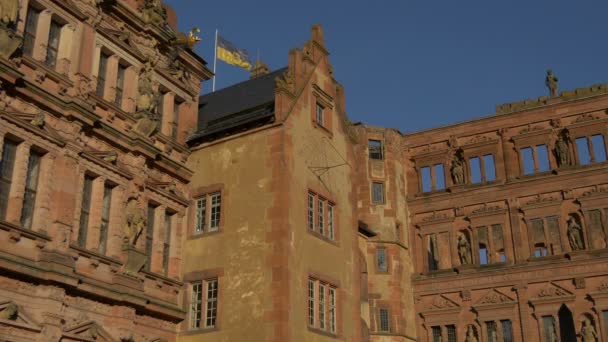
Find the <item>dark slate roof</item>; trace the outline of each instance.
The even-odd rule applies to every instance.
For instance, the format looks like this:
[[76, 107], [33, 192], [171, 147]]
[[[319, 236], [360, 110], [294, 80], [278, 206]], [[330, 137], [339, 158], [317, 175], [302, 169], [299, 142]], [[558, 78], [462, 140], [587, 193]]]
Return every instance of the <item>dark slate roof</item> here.
[[287, 68], [283, 68], [270, 73], [199, 97], [198, 127], [197, 132], [187, 139], [189, 143], [201, 140], [209, 140], [247, 128], [254, 124], [274, 119], [275, 78], [285, 72]]

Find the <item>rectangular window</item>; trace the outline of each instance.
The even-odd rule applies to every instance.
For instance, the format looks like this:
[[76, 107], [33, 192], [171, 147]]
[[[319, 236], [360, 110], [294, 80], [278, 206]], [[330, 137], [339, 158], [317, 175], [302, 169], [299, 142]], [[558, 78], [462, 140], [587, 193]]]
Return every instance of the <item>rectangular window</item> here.
[[606, 330], [604, 331], [608, 331], [608, 310], [602, 312], [603, 316], [604, 323], [605, 327]]
[[318, 202], [318, 232], [323, 235], [324, 233], [324, 211], [325, 201], [319, 198], [318, 198], [317, 204]]
[[379, 327], [381, 332], [390, 332], [389, 309], [385, 308], [380, 308], [379, 311]]
[[101, 98], [103, 98], [105, 93], [105, 86], [107, 70], [107, 65], [109, 57], [108, 55], [102, 52], [100, 55], [99, 65], [97, 79], [96, 95]]
[[549, 157], [547, 145], [541, 144], [543, 145], [537, 145], [536, 148], [536, 155], [538, 166], [538, 172], [546, 172], [550, 170]]
[[383, 158], [383, 151], [382, 142], [378, 140], [368, 140], [369, 155], [369, 159], [378, 160], [382, 160]]
[[427, 252], [428, 260], [428, 267], [429, 271], [433, 271], [438, 270], [439, 265], [437, 239], [435, 234], [430, 234], [432, 235], [428, 235], [428, 248]]
[[88, 229], [91, 201], [92, 190], [92, 186], [94, 178], [88, 175], [85, 175], [84, 182], [82, 202], [81, 207], [79, 227], [78, 242], [79, 247], [86, 247], [86, 244]]
[[323, 126], [324, 126], [325, 121], [324, 114], [324, 109], [325, 109], [321, 104], [317, 103], [316, 105], [316, 109], [315, 122], [320, 125]]
[[190, 329], [196, 329], [201, 327], [202, 313], [203, 285], [202, 282], [192, 283], [191, 305], [190, 312]]
[[496, 179], [496, 171], [495, 166], [494, 157], [492, 154], [488, 154], [483, 156], [484, 165], [485, 177], [484, 181], [488, 182], [495, 181]]
[[308, 283], [308, 322], [309, 326], [314, 327], [315, 325], [315, 281], [309, 278]]
[[217, 316], [218, 300], [218, 279], [214, 279], [206, 281], [207, 290], [206, 305], [206, 316], [205, 327], [209, 328], [210, 327], [214, 327], [216, 323]]
[[334, 206], [330, 203], [328, 201], [327, 210], [328, 210], [327, 217], [327, 231], [328, 229], [327, 235], [329, 239], [334, 240], [335, 236], [334, 225]]
[[425, 192], [431, 192], [433, 188], [432, 179], [431, 168], [427, 166], [428, 167], [422, 167], [421, 169], [422, 187], [422, 191]]
[[545, 342], [553, 342], [557, 340], [557, 332], [555, 328], [554, 320], [552, 316], [542, 316], [545, 339]]
[[163, 249], [163, 272], [166, 276], [168, 273], [169, 267], [171, 236], [171, 229], [173, 214], [169, 212], [165, 212], [164, 232]]
[[326, 328], [325, 313], [325, 304], [326, 300], [325, 296], [326, 290], [326, 286], [320, 282], [319, 287], [319, 295], [318, 306], [319, 328], [323, 330], [327, 329]]
[[147, 218], [146, 236], [145, 245], [145, 249], [147, 260], [145, 265], [145, 269], [149, 271], [151, 270], [152, 255], [153, 245], [153, 239], [155, 222], [155, 218], [156, 206], [150, 204], [148, 205]]
[[329, 289], [329, 326], [330, 332], [335, 333], [336, 333], [336, 289], [331, 287]]
[[435, 164], [434, 167], [433, 172], [434, 170], [435, 185], [434, 189], [437, 190], [441, 190], [445, 189], [445, 179], [444, 168], [443, 164]]
[[16, 143], [6, 139], [3, 144], [2, 157], [0, 161], [0, 220], [5, 221], [8, 206], [9, 196], [11, 187], [17, 147]]
[[602, 162], [606, 161], [606, 155], [605, 144], [604, 140], [603, 135], [599, 134], [591, 136], [591, 142], [593, 146], [593, 150], [594, 160], [596, 162]]
[[30, 6], [27, 11], [26, 22], [24, 31], [23, 50], [23, 54], [32, 57], [33, 55], [35, 44], [37, 27], [40, 11]]
[[314, 201], [316, 196], [312, 193], [308, 193], [308, 227], [310, 230], [314, 230]]
[[432, 329], [433, 342], [442, 342], [442, 338], [441, 327], [439, 326], [433, 326]]
[[372, 184], [372, 203], [375, 204], [384, 204], [384, 183], [374, 182]]
[[106, 183], [104, 186], [103, 202], [101, 222], [100, 230], [99, 253], [104, 254], [106, 253], [108, 235], [110, 215], [111, 201], [112, 191], [113, 189], [111, 185]]
[[488, 258], [488, 252], [487, 248], [485, 244], [480, 244], [479, 247], [479, 251], [480, 265], [487, 265], [489, 261]]
[[457, 342], [456, 332], [456, 328], [455, 325], [447, 325], [446, 328], [447, 328], [448, 338], [448, 342]]
[[21, 218], [21, 225], [23, 228], [30, 229], [32, 225], [36, 198], [40, 165], [40, 161], [43, 155], [31, 149], [30, 153], [26, 178], [25, 190]]
[[513, 342], [512, 324], [510, 320], [501, 320], [502, 333], [503, 337], [503, 342]]
[[125, 76], [126, 71], [127, 67], [119, 63], [118, 68], [116, 85], [115, 100], [114, 102], [117, 107], [121, 108], [122, 106], [124, 90]]
[[525, 147], [527, 148], [522, 148], [520, 151], [523, 164], [523, 174], [526, 175], [534, 174], [535, 170], [533, 152], [531, 147]]
[[49, 67], [53, 68], [56, 66], [60, 37], [61, 35], [62, 25], [55, 21], [56, 20], [51, 20], [51, 22], [47, 47], [47, 53], [45, 62]]
[[485, 321], [488, 338], [488, 342], [498, 342], [497, 333], [497, 326], [495, 321], [487, 321], [486, 323]]
[[388, 268], [386, 250], [385, 248], [379, 248], [376, 250], [377, 270], [379, 272], [388, 272]]
[[[190, 323], [189, 325], [191, 329], [198, 329], [202, 327], [207, 328], [211, 328], [216, 326], [218, 302], [218, 279], [211, 279], [192, 283], [191, 291]], [[205, 306], [203, 308], [203, 302]]]
[[203, 233], [205, 231], [206, 225], [206, 196], [201, 197], [203, 198], [198, 198], [196, 201], [195, 230], [195, 234]]
[[587, 137], [581, 137], [575, 139], [578, 155], [578, 157], [580, 165], [586, 165], [591, 163], [591, 158]]
[[221, 195], [218, 191], [218, 193], [214, 193], [210, 195], [211, 199], [210, 223], [209, 227], [210, 227], [209, 231], [215, 231], [219, 230], [221, 218]]
[[469, 164], [471, 175], [471, 181], [473, 184], [477, 184], [482, 182], [481, 165], [479, 157], [474, 157], [469, 159]]
[[177, 101], [174, 102], [173, 111], [172, 128], [171, 133], [171, 137], [174, 139], [178, 138], [177, 137], [178, 131], [179, 113], [180, 103]]

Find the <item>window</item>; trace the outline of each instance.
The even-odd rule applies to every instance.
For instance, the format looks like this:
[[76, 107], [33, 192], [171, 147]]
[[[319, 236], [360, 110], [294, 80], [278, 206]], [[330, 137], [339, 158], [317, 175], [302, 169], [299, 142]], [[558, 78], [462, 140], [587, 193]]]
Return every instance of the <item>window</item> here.
[[547, 256], [547, 249], [544, 244], [540, 243], [534, 246], [534, 256], [537, 257], [543, 257]]
[[102, 52], [100, 55], [99, 66], [97, 78], [97, 82], [96, 95], [101, 98], [103, 98], [105, 93], [105, 85], [107, 73], [107, 67], [109, 56], [106, 54]]
[[125, 75], [127, 67], [122, 64], [119, 64], [118, 67], [117, 76], [116, 89], [115, 96], [115, 100], [114, 102], [117, 107], [121, 108], [122, 106], [123, 97], [124, 91]]
[[492, 224], [494, 225], [476, 227], [476, 243], [478, 247], [479, 265], [485, 265], [506, 262], [506, 257], [504, 251], [504, 241], [502, 225], [500, 224]]
[[444, 165], [440, 163], [432, 166], [432, 167], [428, 166], [422, 167], [420, 170], [422, 188], [422, 192], [430, 192], [436, 190], [445, 190], [445, 180]]
[[433, 326], [432, 329], [433, 342], [442, 342], [442, 338], [441, 327], [439, 326]]
[[604, 140], [603, 135], [599, 134], [591, 136], [591, 142], [593, 147], [593, 151], [594, 161], [597, 162], [602, 162], [606, 161], [606, 155], [605, 144]]
[[471, 183], [476, 184], [487, 182], [496, 181], [496, 174], [494, 158], [493, 154], [482, 155], [482, 158], [478, 157], [473, 157], [469, 159], [469, 166], [471, 179]]
[[[195, 234], [199, 234], [207, 232], [214, 232], [219, 230], [221, 223], [221, 192], [215, 192], [204, 195], [196, 200], [195, 224], [194, 231]], [[208, 211], [210, 215], [207, 215]]]
[[28, 7], [24, 32], [23, 49], [23, 54], [32, 57], [33, 55], [35, 44], [37, 27], [40, 11], [32, 7]]
[[166, 276], [168, 274], [169, 266], [170, 249], [171, 237], [171, 226], [173, 217], [173, 213], [167, 211], [165, 214], [164, 230], [163, 251], [163, 272]]
[[315, 122], [321, 126], [324, 126], [325, 121], [324, 112], [325, 108], [321, 105], [322, 104], [316, 103]]
[[432, 234], [428, 236], [428, 247], [427, 251], [428, 261], [428, 267], [429, 271], [433, 271], [438, 270], [439, 266], [438, 253], [437, 238], [435, 234]]
[[503, 337], [503, 342], [513, 342], [512, 324], [510, 320], [501, 320], [502, 333]]
[[536, 218], [529, 220], [528, 226], [531, 246], [532, 245], [532, 252], [535, 257], [543, 257], [549, 255], [556, 255], [562, 253], [561, 238], [560, 239], [559, 216], [550, 216], [543, 218]]
[[480, 244], [479, 247], [479, 252], [480, 264], [483, 265], [487, 265], [488, 263], [488, 252], [487, 248], [484, 244]]
[[557, 331], [555, 329], [555, 325], [554, 318], [551, 316], [542, 316], [544, 331], [544, 338], [545, 342], [553, 342], [557, 340], [558, 339], [557, 335]]
[[178, 131], [179, 113], [180, 103], [177, 101], [174, 102], [173, 111], [173, 117], [172, 124], [171, 137], [174, 139], [178, 138], [177, 137]]
[[307, 199], [307, 226], [310, 231], [314, 231], [332, 240], [335, 240], [335, 204], [314, 193], [309, 191]]
[[79, 227], [78, 242], [79, 247], [86, 247], [86, 243], [88, 230], [88, 227], [91, 205], [92, 186], [94, 178], [86, 174], [84, 180], [83, 194], [81, 208]]
[[525, 147], [520, 150], [523, 172], [524, 175], [528, 175], [540, 172], [546, 172], [550, 170], [548, 151], [547, 146], [543, 144], [532, 147]]
[[447, 328], [448, 338], [448, 342], [457, 342], [456, 331], [456, 326], [454, 325], [449, 325], [445, 328]]
[[308, 278], [308, 325], [312, 328], [323, 330], [335, 334], [337, 330], [337, 291], [336, 287], [330, 284], [313, 278]]
[[153, 246], [153, 239], [155, 222], [155, 218], [156, 206], [152, 204], [148, 204], [147, 219], [146, 236], [145, 245], [145, 249], [147, 260], [145, 266], [145, 270], [150, 271], [151, 269], [152, 256]]
[[218, 279], [210, 279], [193, 283], [192, 282], [191, 289], [190, 327], [192, 329], [207, 328], [215, 327], [217, 319], [218, 299]]
[[480, 183], [482, 182], [482, 178], [480, 160], [477, 156], [473, 158], [469, 159], [469, 163], [471, 172], [471, 182], [474, 184]]
[[494, 156], [492, 154], [488, 154], [483, 156], [483, 161], [485, 174], [484, 181], [488, 182], [497, 180], [496, 179], [496, 172], [494, 160]]
[[578, 159], [580, 165], [585, 165], [596, 162], [602, 162], [606, 161], [606, 154], [604, 138], [602, 134], [598, 134], [588, 137], [588, 136], [576, 138], [575, 142], [576, 144]]
[[384, 204], [384, 184], [379, 182], [373, 182], [372, 185], [372, 203], [375, 204]]
[[608, 310], [602, 312], [603, 316], [604, 324], [607, 332], [608, 330]]
[[34, 211], [37, 191], [38, 179], [40, 166], [41, 154], [31, 149], [29, 157], [27, 173], [26, 177], [25, 190], [21, 218], [21, 226], [24, 228], [30, 229], [32, 225]]
[[378, 160], [383, 160], [383, 149], [382, 142], [378, 140], [369, 140], [368, 142], [369, 154], [369, 159]]
[[498, 251], [498, 259], [500, 263], [505, 263], [506, 261], [506, 255], [504, 250], [502, 249]]
[[380, 308], [379, 311], [379, 330], [383, 332], [390, 332], [389, 309], [385, 308]]
[[62, 25], [55, 20], [51, 20], [47, 49], [46, 61], [45, 62], [48, 66], [54, 68], [56, 65], [58, 53], [60, 37], [61, 35]]
[[387, 260], [386, 249], [384, 248], [379, 248], [376, 250], [377, 270], [379, 272], [388, 272], [388, 265]]
[[497, 331], [497, 326], [495, 321], [487, 321], [486, 323], [485, 321], [488, 338], [488, 342], [498, 342]]
[[104, 184], [103, 203], [101, 221], [100, 232], [99, 251], [102, 255], [106, 253], [110, 215], [111, 201], [113, 187], [109, 184]]
[[6, 139], [3, 144], [2, 157], [0, 161], [0, 220], [5, 220], [8, 207], [9, 197], [12, 182], [12, 178], [15, 161], [17, 147], [16, 143]]
[[591, 157], [588, 145], [587, 137], [576, 138], [576, 145], [578, 154], [579, 162], [582, 165], [586, 165], [591, 163]]

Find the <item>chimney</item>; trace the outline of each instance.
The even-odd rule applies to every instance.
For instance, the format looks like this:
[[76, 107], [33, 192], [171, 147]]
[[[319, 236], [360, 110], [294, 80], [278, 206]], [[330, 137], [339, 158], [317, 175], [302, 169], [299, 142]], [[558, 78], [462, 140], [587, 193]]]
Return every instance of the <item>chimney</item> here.
[[250, 75], [250, 79], [253, 79], [270, 73], [270, 68], [263, 62], [261, 60], [257, 60], [251, 71]]

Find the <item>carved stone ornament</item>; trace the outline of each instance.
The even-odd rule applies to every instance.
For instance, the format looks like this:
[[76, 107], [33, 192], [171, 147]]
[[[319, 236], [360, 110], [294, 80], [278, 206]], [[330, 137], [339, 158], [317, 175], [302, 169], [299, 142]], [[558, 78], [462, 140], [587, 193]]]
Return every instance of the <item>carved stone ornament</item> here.
[[581, 341], [584, 342], [596, 342], [598, 337], [597, 333], [590, 319], [586, 317], [583, 321], [580, 336], [581, 334]]
[[472, 325], [468, 325], [467, 328], [466, 336], [465, 341], [468, 342], [478, 342], [478, 339], [477, 339], [474, 327]]
[[138, 89], [139, 93], [136, 104], [137, 108], [136, 118], [139, 119], [134, 128], [137, 132], [147, 137], [152, 135], [156, 130], [158, 126], [157, 110], [161, 100], [159, 93], [154, 90], [153, 62], [149, 59], [145, 64], [140, 75]]
[[437, 309], [441, 309], [457, 307], [458, 305], [452, 301], [440, 295], [433, 300], [432, 304], [432, 308]]
[[9, 59], [22, 44], [22, 38], [17, 35], [14, 29], [15, 24], [17, 23], [18, 18], [19, 0], [0, 0], [0, 57]]
[[165, 26], [167, 21], [167, 14], [166, 10], [163, 5], [161, 0], [145, 0], [142, 10], [142, 18], [144, 22], [150, 24], [155, 25], [161, 27]]
[[143, 209], [140, 208], [138, 202], [135, 198], [131, 198], [126, 207], [126, 222], [124, 236], [124, 242], [129, 245], [133, 246], [136, 245], [138, 239], [141, 234], [146, 223], [146, 218]]
[[539, 291], [537, 295], [539, 298], [554, 297], [566, 296], [570, 294], [569, 293], [562, 289], [556, 286], [552, 285], [548, 285], [547, 287], [543, 288]]
[[491, 292], [487, 294], [480, 300], [480, 304], [498, 304], [514, 302], [512, 301], [514, 300], [501, 293], [495, 290], [492, 290]]
[[1, 312], [0, 310], [0, 319], [7, 320], [16, 320], [18, 316], [18, 308], [16, 304], [12, 303], [11, 303], [5, 307]]

